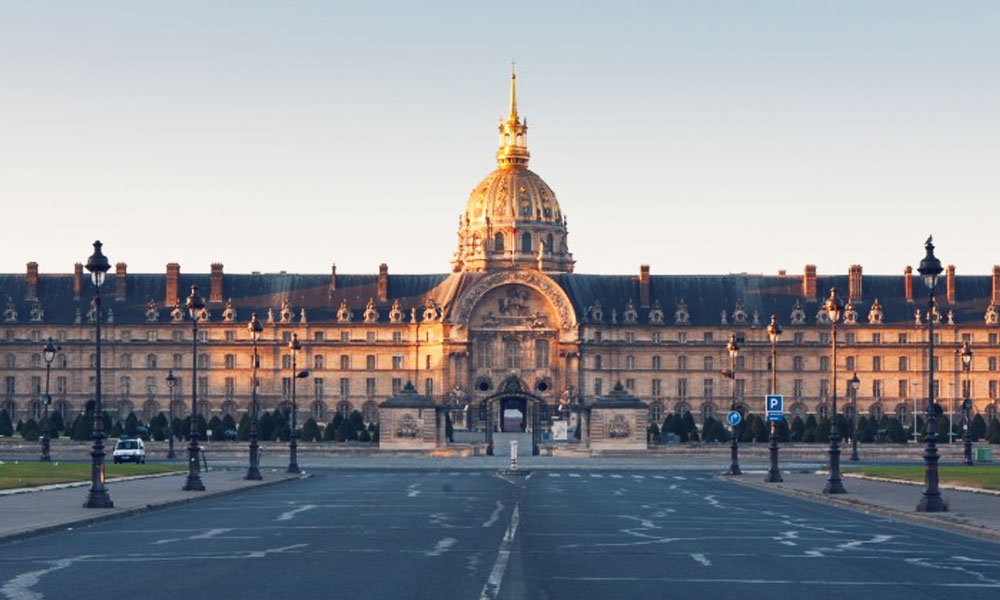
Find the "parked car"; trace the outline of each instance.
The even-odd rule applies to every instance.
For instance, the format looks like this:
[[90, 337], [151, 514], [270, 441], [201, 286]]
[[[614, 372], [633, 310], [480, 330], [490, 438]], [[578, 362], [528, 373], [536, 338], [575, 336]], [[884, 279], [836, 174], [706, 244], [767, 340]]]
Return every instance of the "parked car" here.
[[143, 441], [138, 438], [122, 438], [118, 440], [113, 452], [113, 463], [132, 462], [145, 464], [146, 452]]

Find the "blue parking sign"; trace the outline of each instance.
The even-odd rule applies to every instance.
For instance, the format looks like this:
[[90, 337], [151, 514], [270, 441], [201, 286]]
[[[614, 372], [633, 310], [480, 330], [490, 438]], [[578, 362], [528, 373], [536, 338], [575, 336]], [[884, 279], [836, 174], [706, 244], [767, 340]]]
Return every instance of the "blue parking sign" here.
[[783, 413], [783, 395], [767, 395], [765, 403], [767, 413]]

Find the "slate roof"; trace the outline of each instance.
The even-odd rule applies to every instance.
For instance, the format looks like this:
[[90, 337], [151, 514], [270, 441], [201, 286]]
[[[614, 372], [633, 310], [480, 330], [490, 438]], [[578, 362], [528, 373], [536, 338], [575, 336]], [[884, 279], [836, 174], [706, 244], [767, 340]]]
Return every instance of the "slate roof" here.
[[[664, 313], [664, 325], [673, 325], [677, 303], [683, 299], [690, 315], [689, 325], [718, 326], [725, 309], [729, 326], [738, 300], [747, 314], [746, 325], [752, 325], [755, 312], [760, 326], [766, 325], [772, 312], [783, 326], [789, 325], [792, 311], [798, 301], [805, 313], [807, 326], [816, 324], [816, 315], [831, 286], [836, 288], [845, 304], [848, 292], [848, 275], [817, 276], [816, 298], [803, 298], [801, 276], [731, 274], [727, 275], [654, 275], [650, 277], [650, 302], [658, 302]], [[330, 294], [330, 274], [224, 274], [222, 289], [223, 302], [232, 297], [238, 321], [247, 321], [253, 310], [264, 320], [270, 307], [277, 318], [283, 301], [288, 299], [297, 324], [301, 307], [306, 309], [308, 323], [335, 322], [340, 301], [346, 301], [353, 312], [353, 322], [363, 322], [362, 314], [369, 298], [377, 299], [377, 274], [337, 274], [335, 291]], [[581, 322], [589, 322], [589, 309], [599, 302], [604, 312], [603, 323], [609, 323], [613, 309], [620, 324], [630, 299], [638, 312], [638, 324], [647, 324], [651, 307], [639, 306], [639, 276], [573, 274], [551, 275], [569, 297]], [[419, 316], [427, 298], [434, 298], [446, 315], [458, 296], [487, 273], [455, 273], [447, 274], [388, 275], [388, 300], [376, 303], [382, 322], [388, 322], [388, 312], [394, 300], [398, 300], [407, 323], [411, 307], [416, 307]], [[878, 298], [886, 324], [914, 323], [914, 309], [926, 310], [926, 291], [918, 277], [912, 277], [916, 302], [905, 300], [904, 276], [864, 275], [862, 300], [854, 304], [859, 323], [867, 323], [872, 300]], [[115, 300], [115, 274], [109, 273], [102, 289], [105, 307], [113, 309], [115, 323], [145, 323], [148, 300], [156, 302], [159, 323], [171, 321], [165, 301], [166, 279], [164, 274], [128, 274], [125, 301]], [[40, 274], [36, 290], [46, 323], [73, 324], [78, 308], [85, 322], [93, 289], [85, 273], [80, 299], [74, 300], [72, 274], [44, 274]], [[953, 310], [956, 325], [983, 325], [992, 289], [991, 276], [955, 276], [955, 304], [946, 303], [943, 278], [937, 289], [937, 297], [942, 316]], [[27, 285], [23, 274], [0, 274], [0, 312], [6, 308], [8, 296], [16, 307], [18, 323], [28, 323], [32, 304], [27, 297]], [[207, 300], [210, 292], [210, 274], [179, 274], [178, 295], [182, 303], [192, 283]], [[211, 322], [221, 321], [222, 304], [210, 304]]]

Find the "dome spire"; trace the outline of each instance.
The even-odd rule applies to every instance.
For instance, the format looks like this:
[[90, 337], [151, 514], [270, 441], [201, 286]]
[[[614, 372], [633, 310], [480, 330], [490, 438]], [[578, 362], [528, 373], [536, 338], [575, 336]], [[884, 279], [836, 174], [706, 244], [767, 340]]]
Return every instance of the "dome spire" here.
[[511, 63], [509, 110], [506, 119], [501, 118], [499, 125], [499, 148], [496, 155], [499, 166], [504, 167], [516, 166], [523, 167], [527, 166], [530, 155], [527, 149], [527, 127], [526, 122], [522, 122], [517, 112], [516, 99], [516, 74], [514, 70], [514, 61]]

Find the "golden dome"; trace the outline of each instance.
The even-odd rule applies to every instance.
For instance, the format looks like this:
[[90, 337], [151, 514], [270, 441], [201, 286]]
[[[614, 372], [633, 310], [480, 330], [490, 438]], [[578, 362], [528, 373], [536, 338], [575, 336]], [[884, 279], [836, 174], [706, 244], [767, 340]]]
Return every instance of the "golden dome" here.
[[515, 166], [508, 166], [496, 169], [484, 178], [473, 190], [468, 199], [465, 214], [468, 221], [474, 223], [489, 220], [493, 225], [511, 221], [530, 221], [560, 224], [562, 220], [561, 211], [554, 192], [538, 175], [526, 168]]

